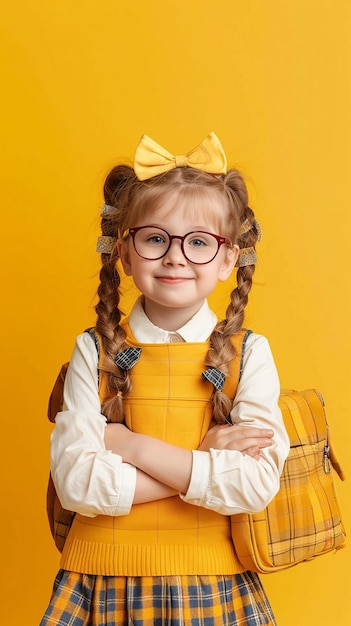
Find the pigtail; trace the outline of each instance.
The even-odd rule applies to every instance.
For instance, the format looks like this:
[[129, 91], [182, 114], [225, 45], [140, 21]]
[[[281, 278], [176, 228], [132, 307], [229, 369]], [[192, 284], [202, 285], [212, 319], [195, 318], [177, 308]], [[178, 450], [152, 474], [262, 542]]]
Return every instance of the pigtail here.
[[[245, 311], [248, 301], [248, 296], [252, 286], [252, 280], [255, 269], [255, 245], [260, 237], [259, 226], [252, 211], [247, 205], [248, 199], [246, 186], [240, 174], [235, 170], [229, 170], [224, 182], [232, 210], [233, 219], [238, 221], [237, 230], [239, 234], [237, 242], [240, 249], [236, 279], [237, 284], [230, 294], [230, 303], [226, 311], [226, 318], [217, 324], [210, 337], [210, 348], [205, 361], [206, 365], [212, 368], [216, 368], [226, 376], [230, 375], [230, 364], [237, 354], [230, 338], [235, 335], [242, 329]], [[213, 403], [213, 418], [218, 423], [226, 423], [232, 406], [232, 400], [220, 389], [214, 388], [212, 399]]]
[[102, 237], [113, 242], [111, 251], [101, 254], [102, 267], [100, 273], [100, 283], [98, 289], [99, 300], [95, 308], [97, 316], [96, 329], [102, 339], [102, 353], [100, 361], [100, 370], [107, 373], [107, 389], [109, 397], [102, 407], [102, 411], [110, 422], [123, 422], [124, 418], [122, 395], [128, 393], [131, 385], [128, 371], [119, 368], [115, 361], [116, 355], [126, 347], [125, 340], [126, 334], [120, 325], [122, 314], [120, 310], [120, 277], [117, 266], [118, 252], [116, 243], [123, 227], [124, 216], [128, 206], [128, 197], [131, 184], [135, 176], [134, 171], [127, 166], [117, 166], [110, 173], [105, 181], [104, 192], [106, 204], [102, 214], [101, 227]]
[[238, 263], [239, 265], [236, 276], [236, 281], [237, 285], [230, 295], [230, 303], [226, 312], [226, 330], [230, 335], [234, 335], [242, 328], [244, 320], [245, 309], [248, 303], [248, 299], [249, 293], [252, 287], [253, 277], [255, 270], [256, 257], [255, 252], [255, 246], [261, 235], [260, 229], [253, 212], [249, 207], [245, 206], [240, 217], [240, 234], [238, 240], [239, 250], [240, 248]]

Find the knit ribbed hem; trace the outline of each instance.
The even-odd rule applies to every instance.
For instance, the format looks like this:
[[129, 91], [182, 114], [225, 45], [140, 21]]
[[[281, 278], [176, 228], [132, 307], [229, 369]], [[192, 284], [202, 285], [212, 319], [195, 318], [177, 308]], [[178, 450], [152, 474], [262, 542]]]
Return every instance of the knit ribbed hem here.
[[61, 561], [61, 568], [72, 571], [95, 575], [118, 576], [162, 576], [195, 574], [199, 575], [210, 574], [236, 574], [245, 570], [238, 561], [231, 541], [205, 545], [163, 545], [100, 544], [102, 543], [85, 542], [75, 538], [71, 540], [68, 536]]

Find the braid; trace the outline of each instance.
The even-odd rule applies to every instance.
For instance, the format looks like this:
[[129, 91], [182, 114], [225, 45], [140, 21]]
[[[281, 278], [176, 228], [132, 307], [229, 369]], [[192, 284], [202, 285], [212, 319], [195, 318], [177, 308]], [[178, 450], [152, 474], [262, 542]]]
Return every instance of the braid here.
[[[230, 373], [230, 364], [236, 355], [236, 351], [231, 341], [231, 337], [237, 334], [242, 328], [244, 320], [244, 314], [248, 301], [248, 295], [252, 286], [252, 279], [255, 269], [255, 264], [238, 267], [236, 278], [237, 285], [230, 294], [230, 302], [227, 308], [225, 320], [218, 323], [210, 337], [210, 348], [207, 354], [205, 362], [206, 366], [218, 368], [227, 377]], [[240, 174], [234, 170], [230, 170], [225, 179], [230, 205], [240, 225], [246, 224], [245, 232], [240, 233], [237, 240], [240, 249], [254, 247], [260, 235], [253, 211], [247, 205], [248, 200], [246, 186]], [[213, 418], [218, 423], [225, 423], [232, 407], [232, 400], [221, 391], [214, 389], [212, 398], [213, 404]]]
[[[121, 280], [117, 268], [118, 253], [117, 246], [114, 245], [110, 254], [101, 254], [102, 267], [100, 273], [100, 284], [97, 292], [99, 300], [95, 308], [97, 316], [96, 329], [101, 338], [103, 350], [100, 365], [101, 371], [107, 372], [107, 386], [109, 393], [112, 397], [104, 403], [102, 409], [108, 420], [112, 422], [122, 422], [124, 418], [122, 394], [128, 393], [131, 385], [128, 372], [119, 368], [115, 362], [116, 355], [126, 347], [125, 340], [126, 334], [120, 325], [122, 315], [119, 307], [120, 303], [120, 294], [119, 289]], [[101, 226], [102, 235], [117, 239], [122, 229], [125, 210], [122, 208], [128, 206], [127, 199], [131, 182], [135, 176], [133, 170], [127, 166], [117, 166], [111, 171], [106, 180], [104, 188], [105, 203], [117, 210], [110, 210], [107, 215], [102, 215]]]

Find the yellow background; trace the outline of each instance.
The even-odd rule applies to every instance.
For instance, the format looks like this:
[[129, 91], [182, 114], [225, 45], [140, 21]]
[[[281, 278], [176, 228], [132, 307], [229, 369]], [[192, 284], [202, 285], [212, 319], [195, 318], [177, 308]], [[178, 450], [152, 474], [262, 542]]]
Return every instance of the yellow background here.
[[[157, 1], [79, 0], [6, 0], [2, 3], [0, 33], [2, 54], [1, 97], [1, 217], [2, 327], [1, 516], [1, 622], [7, 626], [36, 625], [45, 609], [59, 560], [47, 527], [45, 505], [50, 427], [46, 420], [46, 401], [60, 364], [69, 358], [76, 334], [92, 323], [99, 258], [94, 252], [103, 177], [114, 161], [132, 157], [139, 136], [145, 132], [176, 154], [189, 150], [213, 129], [221, 139], [231, 164], [240, 167], [248, 179], [252, 204], [262, 223], [265, 236], [259, 248], [260, 259], [246, 325], [269, 337], [284, 386], [299, 388], [315, 386], [323, 392], [339, 458], [351, 481], [350, 310], [351, 48], [351, 3], [347, 0], [199, 0]], [[280, 626], [350, 626], [350, 547], [340, 552], [263, 579]], [[346, 527], [351, 532], [350, 486], [336, 481]], [[211, 301], [219, 312], [225, 307], [223, 290]]]

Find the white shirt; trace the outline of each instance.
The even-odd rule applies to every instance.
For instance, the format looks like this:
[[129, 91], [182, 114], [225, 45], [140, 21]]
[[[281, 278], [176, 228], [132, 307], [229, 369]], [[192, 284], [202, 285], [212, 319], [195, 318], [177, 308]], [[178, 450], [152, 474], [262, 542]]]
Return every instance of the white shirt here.
[[[98, 357], [94, 341], [87, 332], [77, 338], [65, 382], [63, 411], [56, 416], [56, 424], [51, 437], [51, 471], [59, 498], [64, 507], [90, 517], [101, 514], [116, 516], [129, 514], [133, 501], [137, 470], [119, 456], [106, 449], [104, 443], [104, 434], [106, 419], [100, 412], [97, 371]], [[233, 424], [239, 423], [274, 429], [273, 445], [261, 450], [261, 457], [258, 461], [235, 450], [218, 450], [212, 449], [208, 452], [194, 450], [191, 479], [187, 493], [180, 496], [187, 502], [228, 515], [245, 512], [251, 513], [263, 510], [279, 489], [279, 478], [289, 450], [289, 441], [277, 402], [280, 389], [277, 372], [267, 340], [262, 336], [252, 333], [247, 339], [243, 362], [243, 368], [231, 414]], [[218, 320], [206, 302], [190, 321], [175, 332], [166, 331], [153, 325], [145, 314], [140, 299], [136, 303], [128, 320], [133, 334], [139, 343], [163, 343], [175, 341], [206, 341]]]

